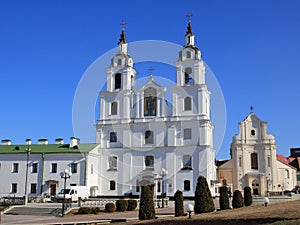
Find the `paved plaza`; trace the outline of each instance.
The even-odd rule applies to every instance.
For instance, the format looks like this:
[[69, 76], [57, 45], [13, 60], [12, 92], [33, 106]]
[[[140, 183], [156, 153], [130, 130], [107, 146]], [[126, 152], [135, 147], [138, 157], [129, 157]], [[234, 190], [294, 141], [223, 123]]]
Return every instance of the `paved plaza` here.
[[[101, 213], [97, 215], [80, 215], [68, 216], [61, 218], [62, 217], [48, 216], [26, 215], [12, 215], [6, 214], [2, 215], [2, 219], [1, 224], [54, 224], [74, 224], [82, 222], [99, 222], [122, 221], [134, 220], [138, 219], [138, 210], [130, 212]], [[174, 216], [174, 208], [164, 208], [162, 209], [156, 209], [156, 216], [160, 217], [163, 216]]]

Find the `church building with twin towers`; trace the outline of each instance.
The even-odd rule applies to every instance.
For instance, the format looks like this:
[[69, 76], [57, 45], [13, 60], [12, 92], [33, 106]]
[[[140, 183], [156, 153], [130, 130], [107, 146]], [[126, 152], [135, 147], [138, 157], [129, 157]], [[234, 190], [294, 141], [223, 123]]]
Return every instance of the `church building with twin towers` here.
[[118, 51], [107, 68], [106, 73], [107, 82], [105, 91], [100, 92], [100, 116], [96, 125], [96, 141], [99, 145], [98, 150], [99, 157], [98, 170], [100, 174], [97, 182], [99, 186], [98, 194], [106, 196], [139, 195], [141, 185], [149, 185], [156, 196], [166, 193], [167, 196], [173, 196], [177, 190], [182, 190], [184, 196], [194, 196], [197, 179], [200, 175], [206, 177], [211, 191], [214, 196], [216, 178], [215, 153], [213, 146], [213, 127], [210, 116], [210, 93], [205, 80], [205, 64], [201, 58], [201, 52], [195, 44], [195, 35], [192, 30], [191, 21], [189, 20], [184, 38], [185, 43], [178, 55], [178, 59], [175, 63], [176, 71], [174, 78], [176, 85], [170, 87], [171, 102], [167, 105], [166, 96], [167, 88], [157, 84], [151, 72], [147, 82], [140, 88], [136, 87], [137, 72], [134, 67], [134, 60], [130, 56], [123, 26], [118, 45]]

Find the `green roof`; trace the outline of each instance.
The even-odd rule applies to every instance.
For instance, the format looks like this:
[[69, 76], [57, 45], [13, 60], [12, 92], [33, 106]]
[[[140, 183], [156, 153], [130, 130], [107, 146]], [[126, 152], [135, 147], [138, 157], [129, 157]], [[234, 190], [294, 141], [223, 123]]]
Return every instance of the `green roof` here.
[[[42, 153], [46, 154], [57, 153], [57, 154], [62, 153], [85, 153], [89, 152], [95, 148], [98, 144], [80, 144], [74, 148], [70, 148], [68, 144], [32, 144], [34, 145], [29, 145], [30, 150], [31, 148], [31, 154], [42, 154]], [[27, 145], [0, 145], [0, 154], [22, 154], [26, 153], [26, 149], [29, 146]]]

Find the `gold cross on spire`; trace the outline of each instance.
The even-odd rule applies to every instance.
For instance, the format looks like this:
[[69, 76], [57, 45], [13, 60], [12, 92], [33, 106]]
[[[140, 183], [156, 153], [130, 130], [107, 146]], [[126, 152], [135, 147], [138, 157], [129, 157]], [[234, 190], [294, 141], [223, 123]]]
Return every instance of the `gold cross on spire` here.
[[125, 28], [125, 25], [128, 24], [124, 21], [122, 21], [121, 26], [122, 26], [122, 30], [126, 29]]
[[189, 24], [191, 21], [192, 14], [190, 13], [189, 12], [186, 16], [188, 19]]

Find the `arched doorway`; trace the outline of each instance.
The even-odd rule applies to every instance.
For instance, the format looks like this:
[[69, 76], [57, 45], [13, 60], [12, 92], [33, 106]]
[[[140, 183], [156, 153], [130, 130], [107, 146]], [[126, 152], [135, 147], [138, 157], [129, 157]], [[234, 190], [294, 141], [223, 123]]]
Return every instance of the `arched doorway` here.
[[259, 183], [256, 179], [252, 181], [252, 187], [253, 195], [259, 195]]

